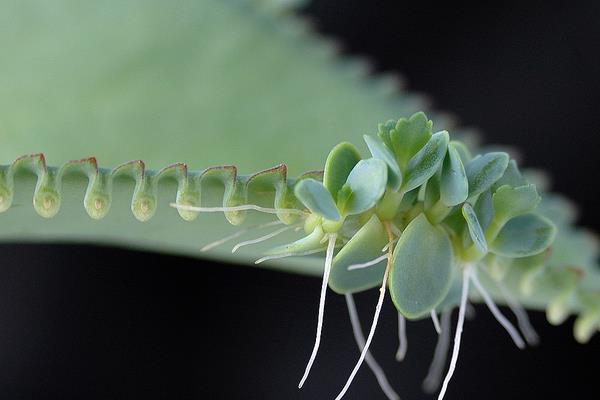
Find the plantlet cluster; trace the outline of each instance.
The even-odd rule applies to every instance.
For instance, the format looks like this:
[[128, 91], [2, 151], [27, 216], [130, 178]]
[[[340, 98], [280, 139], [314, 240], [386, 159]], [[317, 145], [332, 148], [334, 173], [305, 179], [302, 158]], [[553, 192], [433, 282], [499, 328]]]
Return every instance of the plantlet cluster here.
[[[516, 162], [506, 152], [488, 152], [474, 156], [463, 142], [450, 140], [447, 131], [433, 133], [431, 121], [421, 112], [410, 117], [380, 124], [377, 136], [363, 136], [371, 155], [365, 159], [351, 143], [341, 143], [330, 152], [326, 161], [322, 180], [306, 176], [294, 185], [294, 193], [306, 212], [302, 217], [306, 236], [294, 242], [273, 248], [259, 262], [269, 259], [326, 252], [315, 344], [299, 387], [305, 383], [319, 348], [327, 287], [346, 297], [361, 355], [347, 382], [336, 399], [343, 397], [363, 361], [367, 359], [388, 397], [396, 397], [369, 351], [387, 288], [399, 315], [400, 345], [397, 356], [400, 361], [406, 353], [405, 320], [431, 317], [438, 332], [445, 337], [425, 385], [429, 391], [439, 387], [445, 350], [448, 345], [449, 311], [458, 307], [459, 313], [450, 365], [438, 398], [443, 398], [456, 365], [469, 296], [483, 300], [520, 349], [526, 345], [520, 333], [498, 309], [490, 292], [501, 298], [515, 313], [526, 340], [535, 345], [537, 338], [518, 297], [547, 297], [548, 318], [552, 322], [562, 322], [573, 307], [582, 313], [576, 323], [575, 334], [578, 340], [585, 342], [600, 325], [600, 298], [597, 289], [586, 290], [580, 283], [586, 274], [585, 267], [555, 264], [550, 249], [560, 224], [567, 229], [568, 222], [539, 205], [542, 199], [536, 188], [520, 171]], [[369, 333], [365, 341], [358, 324], [352, 294], [379, 286], [380, 293]], [[517, 295], [507, 288], [505, 281], [510, 278], [511, 289], [518, 285]], [[270, 239], [273, 235], [265, 235], [251, 243]], [[588, 246], [574, 240], [572, 246]], [[442, 325], [438, 318], [438, 313], [444, 314]], [[187, 207], [189, 211], [202, 209]]]
[[[146, 169], [142, 161], [131, 161], [111, 169], [99, 168], [94, 157], [73, 161], [58, 167], [48, 167], [42, 154], [20, 157], [12, 165], [0, 166], [0, 211], [8, 211], [13, 201], [16, 178], [27, 172], [37, 177], [32, 204], [41, 217], [51, 218], [60, 211], [63, 180], [75, 175], [87, 177], [88, 182], [83, 205], [93, 219], [103, 219], [111, 209], [113, 186], [122, 176], [136, 181], [130, 208], [139, 221], [148, 221], [157, 210], [159, 180], [170, 179], [177, 182], [177, 196], [172, 204], [184, 220], [192, 221], [202, 212], [223, 212], [232, 225], [242, 225], [249, 210], [278, 215], [278, 220], [245, 227], [234, 234], [203, 246], [205, 252], [255, 230], [276, 227], [271, 233], [235, 244], [232, 251], [269, 240], [283, 233], [304, 230], [305, 237], [273, 248], [255, 263], [295, 256], [325, 254], [315, 343], [299, 387], [304, 385], [319, 350], [327, 289], [345, 295], [357, 344], [362, 352], [337, 400], [343, 397], [364, 360], [370, 366], [388, 399], [399, 398], [369, 351], [387, 289], [398, 312], [399, 347], [395, 358], [402, 360], [407, 351], [406, 320], [431, 318], [439, 337], [434, 360], [423, 386], [428, 392], [441, 388], [438, 399], [443, 398], [457, 363], [463, 327], [470, 301], [483, 301], [519, 348], [537, 342], [537, 335], [529, 323], [525, 308], [546, 309], [550, 323], [562, 323], [572, 312], [579, 315], [575, 324], [575, 338], [585, 343], [600, 326], [600, 277], [597, 266], [597, 246], [588, 234], [574, 228], [572, 208], [560, 197], [547, 193], [539, 195], [544, 183], [533, 174], [521, 171], [507, 152], [492, 151], [474, 155], [465, 143], [451, 139], [446, 131], [433, 133], [433, 124], [422, 111], [406, 118], [379, 124], [377, 136], [363, 136], [371, 156], [364, 158], [355, 146], [346, 142], [336, 145], [327, 157], [324, 170], [308, 172], [295, 179], [288, 178], [285, 164], [251, 175], [238, 175], [234, 166], [219, 166], [191, 172], [184, 163], [174, 164], [157, 171]], [[368, 337], [362, 333], [352, 294], [378, 287], [380, 292]], [[450, 315], [458, 307], [458, 318], [449, 368], [442, 383], [446, 355], [450, 345]], [[514, 313], [523, 336], [499, 310], [496, 301], [508, 305]], [[223, 194], [221, 206], [207, 205], [219, 192]]]

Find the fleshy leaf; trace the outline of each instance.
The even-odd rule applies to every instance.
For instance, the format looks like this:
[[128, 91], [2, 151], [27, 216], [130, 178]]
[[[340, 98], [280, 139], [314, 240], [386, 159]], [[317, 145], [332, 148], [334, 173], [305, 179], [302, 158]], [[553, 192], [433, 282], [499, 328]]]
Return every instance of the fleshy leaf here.
[[509, 158], [508, 154], [501, 152], [491, 152], [474, 158], [467, 164], [465, 168], [468, 180], [469, 193], [469, 197], [475, 197], [491, 187], [497, 180], [501, 178], [508, 165]]
[[340, 217], [338, 210], [330, 193], [322, 183], [311, 178], [300, 180], [300, 182], [295, 186], [295, 195], [311, 212], [333, 221], [338, 221]]
[[440, 197], [440, 179], [439, 174], [434, 174], [427, 182], [425, 189], [424, 198], [423, 200], [425, 209], [428, 210], [432, 208], [439, 201]]
[[399, 189], [402, 181], [402, 175], [399, 167], [394, 155], [389, 148], [388, 148], [382, 143], [378, 141], [374, 138], [368, 135], [364, 135], [364, 139], [373, 157], [384, 161], [388, 167], [388, 180], [387, 184], [389, 189], [396, 191]]
[[537, 254], [549, 247], [555, 237], [556, 229], [552, 222], [546, 218], [536, 214], [526, 214], [514, 218], [507, 222], [500, 231], [494, 242], [490, 244], [490, 251], [496, 254], [507, 257], [525, 257]]
[[346, 181], [351, 171], [361, 158], [360, 154], [354, 145], [348, 142], [342, 142], [334, 147], [329, 153], [325, 164], [323, 180], [323, 184], [327, 189], [336, 202], [338, 193]]
[[393, 262], [390, 274], [390, 293], [396, 308], [405, 316], [409, 318], [418, 318], [427, 314], [439, 304], [447, 296], [452, 280], [452, 267], [453, 255], [450, 240], [444, 231], [439, 227], [431, 225], [423, 213], [410, 223], [404, 231], [398, 242], [393, 255]]
[[535, 209], [541, 200], [541, 198], [538, 194], [535, 185], [530, 184], [530, 185], [521, 186], [516, 188], [506, 185], [499, 188], [493, 195], [493, 202], [495, 217], [502, 221], [507, 221], [514, 217], [531, 212]]
[[481, 227], [485, 230], [489, 225], [494, 217], [494, 213], [492, 197], [491, 191], [488, 190], [480, 194], [475, 205], [474, 210], [478, 218], [479, 223]]
[[393, 120], [389, 120], [384, 123], [378, 123], [378, 136], [389, 149], [393, 149], [393, 147], [390, 136], [392, 132], [395, 128], [397, 121]]
[[397, 158], [398, 162], [401, 167], [405, 166], [418, 151], [429, 141], [432, 134], [432, 128], [433, 124], [423, 112], [417, 112], [407, 119], [403, 118], [398, 120], [394, 129], [390, 131], [390, 138], [393, 151]]
[[404, 181], [402, 185], [402, 191], [407, 192], [416, 188], [426, 182], [439, 168], [444, 158], [449, 140], [449, 134], [445, 131], [441, 131], [431, 136], [431, 139], [423, 147], [410, 161], [407, 167]]
[[524, 186], [528, 184], [527, 180], [524, 178], [518, 168], [517, 164], [515, 160], [510, 160], [506, 169], [502, 177], [492, 186], [492, 190], [495, 191], [502, 186], [507, 185], [514, 187]]
[[443, 203], [448, 206], [454, 206], [463, 202], [468, 198], [468, 182], [463, 164], [459, 153], [456, 149], [453, 143], [449, 143], [447, 152], [443, 162], [441, 175], [440, 188], [440, 195]]
[[450, 143], [457, 151], [460, 157], [463, 164], [464, 165], [471, 161], [472, 157], [473, 159], [471, 152], [463, 142], [452, 140], [454, 141], [450, 141]]
[[373, 260], [386, 254], [382, 250], [388, 241], [384, 227], [377, 216], [373, 215], [367, 223], [359, 229], [353, 237], [344, 246], [335, 257], [333, 261], [329, 283], [330, 288], [339, 294], [354, 293], [369, 289], [381, 285], [384, 272], [387, 264], [385, 260], [376, 265], [358, 269], [348, 270], [349, 266], [368, 262]]
[[483, 230], [479, 222], [476, 214], [472, 206], [468, 203], [464, 203], [462, 209], [462, 213], [467, 223], [468, 230], [471, 238], [473, 242], [478, 249], [482, 253], [487, 253], [488, 249], [487, 243], [484, 234]]
[[372, 158], [359, 161], [349, 175], [346, 184], [351, 190], [351, 194], [343, 206], [339, 205], [344, 215], [350, 215], [359, 214], [375, 206], [376, 202], [381, 198], [385, 191], [387, 180], [387, 173], [388, 169], [386, 163], [379, 159]]

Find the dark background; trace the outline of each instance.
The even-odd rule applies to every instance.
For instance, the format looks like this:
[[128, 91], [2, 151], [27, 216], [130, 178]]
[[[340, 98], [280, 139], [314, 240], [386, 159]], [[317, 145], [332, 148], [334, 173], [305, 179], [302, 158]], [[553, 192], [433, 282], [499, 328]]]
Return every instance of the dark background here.
[[[320, 281], [316, 279], [177, 257], [98, 247], [55, 245], [0, 245], [3, 260], [0, 274], [0, 399], [112, 399], [131, 398], [332, 399], [342, 386], [358, 356], [342, 296], [329, 295], [322, 346], [310, 378], [302, 392], [295, 389], [313, 345]], [[436, 108], [453, 112], [464, 125], [481, 128], [487, 142], [517, 145], [525, 155], [524, 165], [543, 168], [555, 177], [555, 188], [581, 204], [581, 221], [590, 228], [600, 232], [600, 218], [596, 197], [600, 124], [600, 71], [600, 3], [505, 1], [492, 7], [454, 3], [451, 10], [420, 2], [318, 0], [302, 11], [321, 33], [338, 39], [347, 54], [368, 57], [376, 71], [403, 72], [410, 89], [431, 95]], [[530, 315], [542, 338], [540, 347], [519, 352], [484, 307], [477, 307], [477, 318], [467, 322], [458, 366], [446, 399], [595, 398], [600, 334], [584, 347], [572, 339], [572, 320], [559, 327], [550, 327], [541, 312]], [[433, 352], [435, 334], [430, 322], [409, 323], [409, 358], [400, 365], [392, 359], [396, 349], [395, 312], [387, 301], [372, 349], [404, 400], [435, 398], [421, 393], [420, 386]], [[384, 399], [368, 368], [364, 365], [346, 399]], [[377, 292], [356, 296], [364, 325], [372, 314]]]

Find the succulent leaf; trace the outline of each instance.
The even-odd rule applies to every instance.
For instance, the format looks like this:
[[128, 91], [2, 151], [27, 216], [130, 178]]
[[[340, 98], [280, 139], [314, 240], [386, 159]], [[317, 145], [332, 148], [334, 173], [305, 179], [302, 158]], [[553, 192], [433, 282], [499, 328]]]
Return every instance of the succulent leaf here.
[[496, 254], [507, 257], [528, 257], [542, 252], [550, 246], [556, 234], [556, 229], [553, 223], [546, 218], [536, 214], [526, 214], [514, 218], [506, 223], [490, 246], [490, 251]]
[[369, 262], [385, 254], [382, 250], [388, 242], [386, 232], [383, 225], [374, 214], [356, 233], [344, 246], [335, 257], [333, 261], [329, 282], [330, 288], [339, 294], [355, 293], [373, 288], [373, 287], [380, 286], [386, 266], [385, 260], [378, 264], [367, 267], [350, 270], [347, 270], [350, 266]]
[[420, 214], [407, 227], [402, 234], [394, 250], [392, 267], [389, 281], [391, 297], [398, 310], [406, 317], [414, 319], [426, 315], [439, 304], [447, 296], [452, 280], [453, 254], [450, 241], [443, 229], [430, 224], [424, 214]]
[[474, 197], [480, 194], [491, 187], [497, 180], [501, 178], [508, 165], [509, 159], [508, 154], [501, 152], [493, 152], [478, 156], [477, 156], [470, 161], [465, 167], [466, 173], [468, 180], [469, 194], [469, 198]]
[[295, 188], [295, 195], [310, 211], [332, 221], [337, 221], [341, 218], [331, 194], [322, 183], [312, 179], [304, 179], [297, 184]]

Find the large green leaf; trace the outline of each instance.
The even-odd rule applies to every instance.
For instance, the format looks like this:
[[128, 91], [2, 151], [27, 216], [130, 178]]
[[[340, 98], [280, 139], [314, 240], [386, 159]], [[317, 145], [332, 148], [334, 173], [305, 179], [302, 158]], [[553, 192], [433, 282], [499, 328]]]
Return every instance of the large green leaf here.
[[431, 225], [423, 213], [421, 214], [406, 227], [394, 250], [392, 268], [390, 272], [389, 284], [391, 296], [399, 312], [409, 318], [418, 318], [427, 314], [439, 304], [447, 294], [452, 280], [452, 272], [453, 256], [451, 243], [446, 233], [439, 227]]
[[378, 264], [358, 269], [348, 270], [349, 266], [363, 264], [376, 259], [387, 253], [381, 251], [388, 242], [385, 229], [383, 225], [374, 214], [369, 220], [344, 246], [335, 257], [333, 261], [329, 283], [330, 288], [340, 294], [360, 292], [381, 285], [387, 263], [384, 259]]
[[[259, 2], [207, 0], [183, 0], [174, 5], [160, 0], [108, 0], [99, 2], [26, 0], [18, 1], [0, 0], [0, 13], [2, 60], [0, 67], [0, 121], [0, 165], [7, 165], [21, 155], [44, 151], [51, 166], [93, 155], [97, 157], [99, 166], [110, 169], [129, 160], [144, 159], [147, 174], [176, 162], [188, 163], [190, 173], [214, 165], [237, 165], [241, 174], [251, 174], [285, 161], [291, 178], [305, 171], [321, 169], [330, 149], [343, 139], [359, 143], [364, 132], [372, 131], [376, 123], [427, 109], [420, 96], [393, 90], [388, 80], [366, 78], [352, 61], [338, 58], [332, 46], [314, 36], [290, 12], [284, 16], [256, 6]], [[259, 257], [272, 243], [258, 244], [233, 254], [224, 246], [201, 254], [202, 245], [230, 234], [234, 230], [219, 213], [202, 214], [192, 222], [182, 220], [168, 204], [176, 200], [177, 180], [164, 179], [156, 187], [155, 214], [142, 225], [131, 213], [132, 195], [136, 181], [124, 176], [110, 185], [110, 209], [101, 221], [89, 218], [83, 203], [89, 178], [82, 173], [64, 176], [60, 209], [51, 220], [41, 219], [31, 206], [36, 177], [23, 169], [15, 177], [12, 207], [0, 215], [0, 240], [84, 242], [122, 246], [247, 263]], [[277, 262], [278, 266], [303, 273], [320, 274], [323, 262], [304, 258]], [[222, 205], [223, 184], [203, 186], [202, 203], [208, 205]], [[262, 197], [248, 197], [248, 201], [273, 207], [273, 200]], [[441, 129], [449, 126], [443, 119], [429, 115]], [[247, 223], [265, 221], [249, 211]], [[291, 206], [284, 195], [277, 204]], [[189, 192], [189, 200], [199, 196]]]

